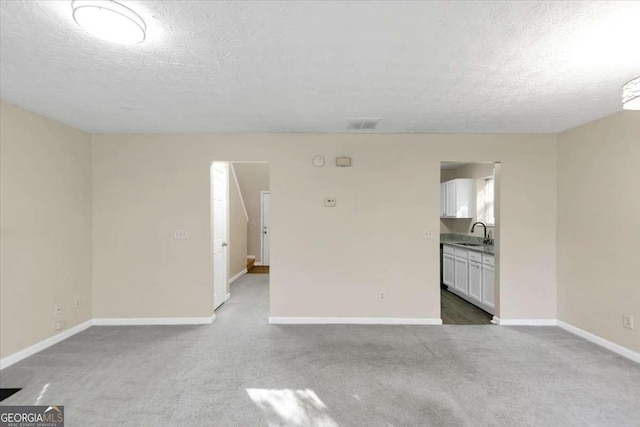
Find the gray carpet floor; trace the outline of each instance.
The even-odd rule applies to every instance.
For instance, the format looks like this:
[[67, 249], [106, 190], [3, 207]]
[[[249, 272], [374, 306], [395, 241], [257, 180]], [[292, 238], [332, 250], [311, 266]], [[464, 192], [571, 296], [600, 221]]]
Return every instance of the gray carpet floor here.
[[218, 310], [215, 324], [204, 326], [161, 326], [93, 327], [0, 372], [0, 387], [25, 387], [1, 404], [64, 404], [68, 426], [466, 426], [640, 426], [640, 365], [555, 327], [448, 326], [268, 325], [268, 275], [245, 275], [232, 285], [232, 298]]

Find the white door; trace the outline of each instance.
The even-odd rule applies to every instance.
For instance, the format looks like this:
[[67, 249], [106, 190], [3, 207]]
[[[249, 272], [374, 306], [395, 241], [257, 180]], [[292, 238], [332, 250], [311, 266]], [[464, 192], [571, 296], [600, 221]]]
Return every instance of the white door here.
[[446, 216], [456, 217], [456, 185], [455, 181], [447, 181], [445, 186], [446, 190]]
[[262, 256], [261, 260], [262, 264], [266, 266], [270, 265], [270, 192], [262, 192], [261, 213], [262, 239]]
[[455, 257], [455, 276], [454, 281], [456, 290], [463, 293], [464, 295], [468, 295], [468, 261], [463, 258]]
[[482, 300], [482, 277], [481, 264], [477, 262], [473, 261], [469, 261], [468, 294], [470, 298], [476, 300], [481, 303]]
[[228, 203], [228, 163], [214, 162], [211, 173], [212, 177], [213, 195], [213, 261], [214, 283], [214, 309], [218, 308], [226, 299], [226, 290], [228, 277], [227, 266], [227, 243]]
[[455, 261], [453, 256], [449, 254], [443, 254], [443, 283], [448, 286], [452, 288], [454, 287], [454, 270], [455, 266], [454, 265]]
[[484, 265], [482, 267], [482, 279], [483, 283], [482, 298], [482, 302], [489, 307], [494, 308], [495, 306], [495, 271], [493, 267]]

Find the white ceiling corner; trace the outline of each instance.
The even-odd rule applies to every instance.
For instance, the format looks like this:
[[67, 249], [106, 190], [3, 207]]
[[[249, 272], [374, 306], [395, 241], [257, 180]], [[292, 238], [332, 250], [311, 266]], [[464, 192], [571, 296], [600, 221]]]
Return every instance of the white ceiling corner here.
[[3, 100], [86, 130], [96, 132], [346, 132], [349, 117], [374, 117], [382, 119], [374, 132], [486, 133], [491, 132], [556, 132], [620, 111], [620, 85], [640, 73], [640, 1], [578, 2], [398, 2], [356, 1], [301, 2], [122, 1], [142, 15], [148, 26], [148, 38], [143, 44], [128, 47], [100, 41], [85, 33], [71, 19], [70, 1], [0, 1], [0, 94]]

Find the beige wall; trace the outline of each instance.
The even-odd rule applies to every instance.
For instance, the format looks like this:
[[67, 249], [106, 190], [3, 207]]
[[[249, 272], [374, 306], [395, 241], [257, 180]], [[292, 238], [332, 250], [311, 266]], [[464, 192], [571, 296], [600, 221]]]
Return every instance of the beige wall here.
[[229, 263], [230, 265], [229, 280], [246, 269], [247, 261], [247, 229], [248, 223], [243, 206], [239, 188], [232, 172], [233, 167], [230, 168], [229, 185], [229, 228], [230, 232], [229, 237]]
[[[209, 164], [213, 160], [271, 161], [272, 223], [272, 274], [271, 315], [279, 316], [439, 317], [437, 240], [423, 240], [423, 229], [438, 230], [440, 160], [501, 162], [500, 217], [500, 318], [557, 318], [639, 352], [640, 288], [632, 267], [640, 264], [640, 251], [634, 250], [640, 237], [640, 167], [640, 120], [637, 112], [622, 113], [555, 135], [93, 135], [91, 145], [89, 135], [2, 102], [0, 118], [1, 226], [0, 281], [1, 303], [1, 353], [3, 357], [52, 336], [56, 319], [65, 321], [67, 329], [93, 317], [194, 317], [211, 315], [212, 277], [210, 234]], [[353, 156], [352, 168], [312, 167], [310, 161], [315, 154]], [[622, 313], [634, 315], [637, 330], [622, 329]], [[175, 228], [189, 229], [188, 240], [172, 239]], [[337, 208], [323, 208], [323, 197], [337, 197]], [[63, 305], [63, 315], [58, 319], [53, 312], [54, 303]], [[376, 299], [380, 291], [387, 293], [384, 302]], [[72, 308], [76, 299], [82, 301], [79, 309]]]
[[[558, 318], [563, 321], [636, 351], [640, 351], [640, 276], [636, 270], [640, 264], [640, 112], [629, 111], [614, 115], [560, 134], [558, 148]], [[635, 319], [635, 330], [623, 329], [622, 324], [623, 313], [633, 315]]]
[[[441, 182], [459, 178], [466, 178], [476, 180], [492, 176], [494, 167], [493, 163], [472, 163], [455, 169], [445, 170], [441, 170]], [[471, 225], [477, 221], [477, 214], [474, 214], [474, 218], [466, 219], [461, 218], [457, 219], [448, 218], [440, 219], [440, 233], [452, 233], [482, 237], [485, 235], [482, 227], [477, 227], [474, 233], [470, 233]], [[487, 231], [495, 229], [493, 226], [488, 226]]]
[[[272, 208], [271, 273], [271, 316], [400, 317], [440, 318], [438, 239], [423, 240], [424, 229], [439, 230], [439, 199], [440, 161], [455, 158], [461, 161], [502, 162], [500, 317], [507, 318], [556, 318], [556, 137], [552, 135], [297, 135], [287, 134], [231, 135], [97, 135], [93, 136], [94, 244], [94, 317], [161, 317], [202, 316], [211, 315], [212, 274], [209, 232], [209, 165], [212, 160], [270, 161]], [[352, 168], [335, 168], [330, 160], [324, 168], [313, 167], [310, 160], [319, 153], [330, 159], [340, 154], [353, 156]], [[172, 230], [178, 226], [189, 229], [190, 239], [183, 241], [172, 240]], [[337, 197], [337, 208], [323, 208], [324, 197]], [[384, 301], [377, 299], [381, 290], [387, 295]]]
[[[91, 318], [91, 210], [90, 135], [2, 102], [0, 106], [0, 204], [1, 208], [0, 221], [0, 314], [0, 355], [4, 357], [37, 343], [60, 332], [54, 329], [57, 320], [66, 322], [65, 330]], [[57, 317], [54, 313], [54, 304], [62, 305], [62, 315]], [[80, 299], [80, 308], [75, 308], [75, 300]]]
[[257, 263], [262, 263], [261, 252], [261, 191], [269, 191], [269, 164], [263, 163], [235, 163], [234, 165], [249, 218], [247, 236], [248, 236], [247, 251], [248, 255], [254, 255]]

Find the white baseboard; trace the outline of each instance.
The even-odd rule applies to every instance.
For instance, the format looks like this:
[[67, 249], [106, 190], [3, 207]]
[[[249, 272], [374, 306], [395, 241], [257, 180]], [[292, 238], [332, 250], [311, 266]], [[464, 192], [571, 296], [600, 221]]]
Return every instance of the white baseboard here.
[[434, 318], [367, 318], [345, 317], [281, 317], [271, 316], [267, 319], [269, 324], [351, 324], [374, 325], [441, 325], [443, 320]]
[[231, 278], [228, 283], [230, 284], [234, 282], [236, 280], [243, 275], [247, 273], [248, 270], [246, 268]]
[[557, 326], [558, 322], [556, 319], [502, 319], [494, 316], [491, 322], [498, 325], [507, 326]]
[[562, 321], [558, 321], [557, 323], [559, 327], [565, 330], [601, 346], [610, 350], [635, 362], [640, 364], [640, 354], [634, 351], [584, 330]]
[[227, 293], [225, 298], [225, 302], [229, 301], [230, 297], [231, 299], [231, 294], [229, 293]]
[[254, 266], [262, 266], [264, 265], [260, 262], [254, 262]]
[[190, 317], [168, 318], [102, 318], [93, 320], [93, 325], [100, 326], [112, 326], [135, 325], [199, 325], [212, 324], [215, 320], [216, 317], [214, 313], [211, 317]]
[[91, 319], [71, 328], [39, 342], [31, 346], [5, 357], [0, 360], [0, 370], [12, 365], [51, 346], [60, 342], [92, 326], [93, 322]]

